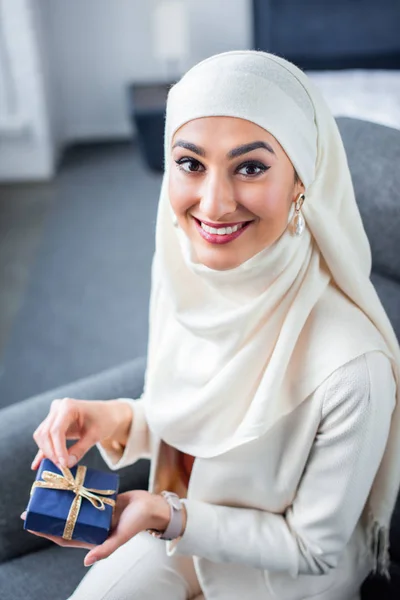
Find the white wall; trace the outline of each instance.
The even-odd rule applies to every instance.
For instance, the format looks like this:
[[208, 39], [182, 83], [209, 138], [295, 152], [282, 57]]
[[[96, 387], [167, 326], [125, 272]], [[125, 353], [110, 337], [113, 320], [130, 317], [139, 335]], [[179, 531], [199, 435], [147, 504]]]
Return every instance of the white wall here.
[[11, 76], [6, 83], [12, 88], [13, 101], [6, 112], [3, 110], [0, 120], [0, 181], [11, 181], [23, 179], [47, 179], [53, 174], [54, 152], [49, 127], [45, 87], [36, 27], [35, 7], [30, 0], [0, 0], [3, 37], [3, 45], [10, 60]]
[[187, 0], [190, 18], [191, 51], [191, 65], [211, 55], [224, 51], [246, 49], [251, 48], [253, 43], [252, 28], [252, 0]]
[[49, 11], [45, 10], [45, 5], [47, 0], [31, 0], [35, 5], [34, 18], [37, 44], [40, 60], [44, 93], [46, 108], [46, 114], [49, 131], [50, 142], [53, 150], [54, 160], [54, 164], [56, 164], [64, 143], [64, 133], [62, 113], [60, 109], [62, 103], [60, 86], [58, 84], [58, 76], [59, 72], [57, 62], [54, 58], [54, 46]]
[[[45, 178], [51, 176], [58, 151], [63, 145], [72, 141], [106, 138], [127, 138], [132, 135], [126, 100], [126, 85], [130, 82], [164, 80], [164, 69], [152, 55], [152, 9], [156, 0], [1, 0], [13, 11], [13, 52], [18, 58], [18, 79], [25, 110], [31, 124], [31, 135], [2, 141], [0, 153], [0, 180], [17, 178], [24, 179]], [[227, 50], [251, 47], [251, 0], [186, 0], [189, 17], [190, 52], [184, 70], [206, 57]]]
[[[126, 102], [125, 87], [128, 82], [164, 79], [163, 68], [152, 55], [151, 38], [152, 24], [151, 13], [155, 0], [41, 0], [42, 10], [46, 12], [50, 36], [49, 48], [56, 71], [58, 94], [58, 121], [62, 121], [63, 137], [68, 141], [72, 140], [130, 136], [131, 131]], [[190, 31], [190, 55], [185, 68], [212, 54], [231, 49], [248, 48], [251, 43], [251, 0], [187, 0]]]

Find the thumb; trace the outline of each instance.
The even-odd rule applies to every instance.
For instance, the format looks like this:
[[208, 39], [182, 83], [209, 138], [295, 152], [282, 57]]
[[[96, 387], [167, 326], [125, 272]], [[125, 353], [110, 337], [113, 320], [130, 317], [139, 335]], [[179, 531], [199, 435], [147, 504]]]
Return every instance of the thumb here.
[[76, 465], [83, 457], [95, 443], [92, 438], [87, 435], [85, 435], [76, 442], [75, 444], [68, 448], [68, 467], [72, 467]]
[[111, 555], [114, 552], [123, 544], [128, 540], [123, 539], [119, 536], [113, 535], [102, 544], [98, 546], [93, 550], [86, 554], [84, 561], [84, 566], [89, 566], [98, 560], [104, 559]]

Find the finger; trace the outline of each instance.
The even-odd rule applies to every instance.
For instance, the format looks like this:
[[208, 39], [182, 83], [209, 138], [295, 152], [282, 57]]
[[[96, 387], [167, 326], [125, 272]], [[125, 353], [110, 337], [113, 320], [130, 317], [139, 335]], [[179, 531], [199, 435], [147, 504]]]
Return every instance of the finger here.
[[104, 543], [98, 546], [92, 551], [88, 553], [85, 557], [84, 562], [85, 566], [89, 566], [95, 562], [95, 561], [104, 559], [109, 556], [138, 533], [139, 533], [140, 529], [133, 533], [132, 530], [127, 532], [123, 532], [117, 528], [106, 540]]
[[38, 446], [42, 451], [44, 456], [48, 458], [55, 463], [59, 463], [55, 452], [50, 434], [50, 428], [53, 421], [55, 417], [54, 413], [50, 413], [47, 418], [43, 421], [35, 431], [33, 435], [34, 439]]
[[[39, 537], [42, 537], [48, 539], [61, 546], [66, 547], [75, 547], [89, 549], [96, 547], [96, 544], [91, 544], [87, 542], [83, 542], [79, 540], [66, 540], [59, 536], [54, 536], [49, 534], [45, 534], [41, 532], [37, 532], [29, 529], [25, 530]], [[23, 511], [19, 517], [24, 520], [26, 519], [27, 511]]]
[[66, 433], [71, 424], [77, 421], [78, 417], [74, 400], [69, 398], [65, 398], [59, 402], [59, 406], [57, 414], [50, 427], [50, 434], [54, 450], [57, 456], [57, 462], [61, 465], [71, 467], [75, 465], [69, 459], [69, 455], [66, 443]]
[[28, 532], [36, 536], [48, 539], [58, 545], [63, 546], [63, 542], [67, 540], [63, 540], [63, 538], [46, 534], [27, 529]]
[[65, 547], [74, 547], [78, 548], [91, 549], [95, 547], [95, 544], [91, 544], [86, 542], [84, 542], [77, 540], [66, 540], [59, 536], [55, 536], [38, 532], [31, 530], [25, 530], [39, 537], [46, 538], [60, 546]]
[[92, 429], [90, 432], [83, 433], [82, 437], [73, 445], [68, 449], [69, 456], [74, 457], [75, 463], [79, 462], [83, 457], [95, 444], [98, 440], [98, 437]]
[[95, 550], [90, 552], [85, 556], [84, 563], [85, 566], [89, 566], [98, 560], [104, 559], [111, 555], [116, 550], [124, 543], [130, 538], [122, 541], [121, 537], [111, 536], [102, 544], [96, 547]]
[[44, 457], [44, 455], [41, 449], [39, 449], [32, 462], [31, 467], [32, 470], [36, 470]]

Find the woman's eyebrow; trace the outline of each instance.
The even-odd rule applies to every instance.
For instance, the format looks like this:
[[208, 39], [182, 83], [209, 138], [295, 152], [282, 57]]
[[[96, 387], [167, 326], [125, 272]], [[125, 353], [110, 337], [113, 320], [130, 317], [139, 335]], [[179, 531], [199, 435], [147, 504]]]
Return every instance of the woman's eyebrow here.
[[[227, 153], [227, 158], [232, 159], [242, 155], [250, 152], [256, 149], [262, 148], [275, 155], [275, 153], [271, 146], [267, 143], [262, 141], [257, 141], [249, 143], [240, 146], [233, 149]], [[206, 153], [204, 149], [190, 142], [180, 139], [178, 139], [173, 146], [172, 149], [176, 147], [182, 147], [200, 156], [205, 157]]]
[[178, 139], [175, 143], [172, 148], [173, 149], [176, 147], [182, 147], [193, 152], [194, 153], [199, 155], [203, 157], [205, 157], [206, 154], [204, 149], [192, 143], [188, 142], [184, 140]]
[[230, 159], [240, 156], [244, 154], [252, 151], [256, 149], [261, 148], [266, 150], [274, 155], [275, 153], [271, 146], [267, 143], [262, 141], [257, 141], [242, 145], [228, 152], [227, 157]]

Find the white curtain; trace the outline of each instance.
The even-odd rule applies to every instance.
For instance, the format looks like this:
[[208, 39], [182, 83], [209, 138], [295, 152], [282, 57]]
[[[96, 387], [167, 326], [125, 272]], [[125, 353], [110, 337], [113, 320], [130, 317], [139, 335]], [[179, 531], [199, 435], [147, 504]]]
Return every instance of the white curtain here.
[[0, 121], [6, 121], [7, 117], [15, 114], [17, 108], [15, 83], [13, 77], [11, 59], [9, 52], [6, 36], [4, 5], [4, 0], [0, 0]]

